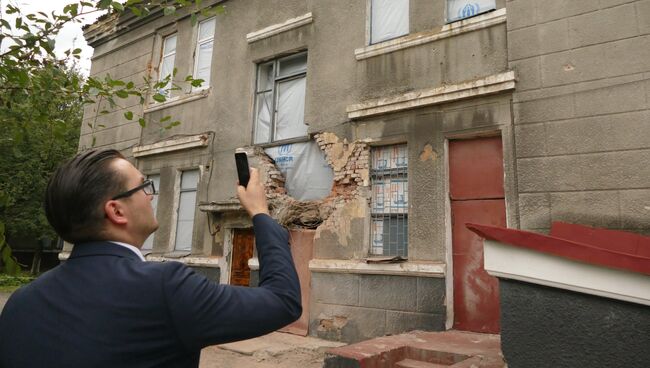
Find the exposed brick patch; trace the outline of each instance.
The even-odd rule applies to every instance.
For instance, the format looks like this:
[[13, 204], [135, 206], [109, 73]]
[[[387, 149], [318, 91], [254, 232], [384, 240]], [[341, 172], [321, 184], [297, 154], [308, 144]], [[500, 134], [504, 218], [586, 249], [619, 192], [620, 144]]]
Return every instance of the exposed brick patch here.
[[[325, 154], [326, 160], [334, 172], [334, 181], [330, 194], [322, 200], [304, 201], [297, 200], [288, 195], [285, 186], [285, 179], [272, 158], [267, 155], [261, 147], [246, 147], [245, 149], [249, 155], [257, 157], [262, 170], [267, 175], [264, 184], [272, 215], [281, 224], [290, 228], [298, 228], [315, 229], [336, 214], [340, 214], [347, 203], [364, 196], [366, 192], [363, 188], [369, 186], [369, 148], [366, 142], [358, 141], [350, 143], [345, 140], [341, 140], [335, 134], [326, 132], [315, 135], [316, 142]], [[333, 219], [326, 225], [331, 226], [337, 226], [337, 221]]]

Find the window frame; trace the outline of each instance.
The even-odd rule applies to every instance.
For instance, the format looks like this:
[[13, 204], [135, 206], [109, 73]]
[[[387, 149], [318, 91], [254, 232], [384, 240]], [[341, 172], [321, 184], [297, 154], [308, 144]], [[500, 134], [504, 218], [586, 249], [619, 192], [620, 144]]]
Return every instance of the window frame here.
[[[401, 256], [407, 259], [409, 251], [408, 240], [409, 234], [408, 230], [409, 214], [409, 176], [408, 143], [396, 143], [394, 144], [376, 145], [371, 147], [369, 167], [370, 185], [370, 208], [369, 215], [370, 219], [369, 244], [369, 248], [368, 253], [370, 257], [395, 256]], [[376, 211], [377, 206], [375, 204], [376, 197], [375, 186], [380, 181], [387, 181], [391, 186], [394, 178], [404, 182], [404, 191], [406, 195], [406, 203], [402, 211], [397, 211], [393, 212], [390, 207], [387, 209], [382, 205], [383, 212]], [[384, 239], [382, 239], [382, 254], [376, 252], [374, 242], [376, 237], [375, 228], [375, 222], [380, 219], [387, 220], [403, 221], [405, 225], [403, 228], [402, 238], [397, 238], [403, 240], [403, 252], [400, 252], [400, 248], [399, 244], [395, 244], [395, 251], [391, 252], [391, 244], [386, 245]], [[406, 163], [403, 167], [398, 167], [379, 170], [374, 168], [374, 150], [397, 148], [404, 146], [404, 151]], [[391, 195], [390, 187], [388, 191], [384, 190], [382, 195], [386, 194]], [[382, 231], [382, 238], [386, 233]], [[385, 204], [386, 200], [381, 201]], [[388, 241], [390, 244], [390, 235]], [[388, 249], [388, 253], [384, 252]]]
[[[176, 60], [178, 40], [178, 32], [174, 32], [162, 36], [161, 51], [161, 55], [160, 60], [158, 66], [158, 77], [157, 79], [159, 83], [167, 76], [162, 74], [162, 70], [163, 64], [166, 58], [173, 55], [173, 58], [171, 78], [168, 85], [163, 88], [161, 88], [158, 92], [166, 96], [166, 97], [170, 97], [171, 91], [173, 84], [174, 70], [176, 67]], [[165, 54], [165, 48], [167, 40], [173, 37], [177, 38], [176, 39], [175, 44], [174, 51], [170, 53]]]
[[[199, 57], [200, 47], [208, 42], [212, 42], [212, 52], [210, 56], [210, 73], [207, 79], [203, 82], [201, 86], [197, 87], [192, 87], [192, 90], [197, 91], [206, 89], [210, 88], [210, 80], [212, 75], [211, 73], [214, 50], [214, 43], [216, 31], [216, 17], [212, 17], [201, 21], [197, 24], [196, 33], [196, 43], [195, 41], [194, 55], [193, 76], [196, 80], [199, 67]], [[214, 21], [214, 33], [208, 37], [204, 39], [200, 39], [200, 35], [201, 25], [211, 21]]]
[[[180, 171], [178, 186], [178, 199], [176, 209], [175, 230], [172, 251], [175, 252], [191, 252], [193, 243], [193, 235], [196, 218], [196, 200], [198, 197], [198, 192], [201, 176], [201, 170], [198, 168], [189, 168]], [[189, 249], [178, 249], [179, 233], [180, 213], [182, 202], [182, 193], [189, 193], [194, 191], [195, 195], [194, 199], [195, 203], [194, 210], [192, 217], [192, 221]], [[191, 188], [183, 188], [183, 175], [188, 172], [193, 172], [193, 171], [197, 172], [197, 177], [195, 187]]]
[[[152, 200], [152, 208], [154, 216], [157, 218], [157, 211], [160, 192], [160, 187], [161, 173], [151, 173], [147, 175], [147, 179], [153, 180], [157, 192]], [[155, 232], [150, 234], [145, 241], [142, 246], [141, 250], [146, 251], [151, 251], [153, 248], [155, 240]], [[152, 178], [157, 176], [157, 183]]]
[[368, 0], [367, 7], [368, 14], [367, 19], [367, 45], [375, 45], [409, 35], [411, 31], [410, 6], [410, 0], [406, 0], [408, 5], [406, 22], [407, 20], [407, 30], [405, 33], [389, 38], [383, 39], [376, 42], [373, 38], [373, 27], [374, 23], [373, 12], [373, 7], [375, 0]]
[[[279, 95], [279, 87], [281, 83], [287, 82], [304, 78], [305, 82], [305, 93], [303, 102], [306, 106], [307, 79], [308, 65], [308, 50], [302, 50], [291, 54], [280, 56], [273, 59], [263, 61], [255, 64], [256, 70], [256, 75], [254, 91], [253, 118], [253, 125], [251, 141], [253, 145], [268, 146], [302, 141], [310, 139], [308, 134], [277, 140], [275, 138], [277, 126]], [[267, 141], [260, 142], [256, 142], [256, 137], [258, 130], [258, 120], [260, 96], [270, 92], [272, 93], [271, 125], [269, 128], [269, 137]], [[301, 69], [283, 76], [280, 75], [280, 62], [301, 57], [305, 55], [305, 66]], [[273, 77], [270, 84], [272, 89], [260, 89], [260, 78], [262, 67], [270, 64], [272, 65], [271, 72]], [[303, 110], [303, 124], [305, 124]]]
[[469, 19], [489, 12], [497, 10], [498, 8], [497, 0], [489, 0], [494, 2], [493, 7], [478, 11], [474, 14], [464, 17], [451, 19], [450, 6], [450, 2], [454, 0], [445, 0], [445, 24], [449, 24]]

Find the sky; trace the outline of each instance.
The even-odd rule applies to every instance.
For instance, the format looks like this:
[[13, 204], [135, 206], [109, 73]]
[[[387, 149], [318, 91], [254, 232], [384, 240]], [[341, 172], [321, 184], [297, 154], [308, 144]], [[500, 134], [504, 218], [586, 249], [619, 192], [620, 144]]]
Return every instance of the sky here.
[[[55, 51], [58, 56], [64, 58], [64, 51], [75, 48], [82, 48], [81, 58], [79, 61], [79, 68], [86, 77], [89, 73], [93, 48], [88, 46], [83, 36], [82, 27], [85, 24], [89, 24], [95, 21], [102, 14], [98, 12], [87, 16], [81, 24], [77, 23], [69, 23], [61, 30], [56, 38], [56, 46]], [[2, 6], [3, 18], [7, 20], [13, 25], [13, 19], [4, 14], [7, 2], [19, 6], [24, 14], [35, 13], [41, 11], [49, 14], [53, 11], [61, 15], [64, 6], [75, 1], [71, 0], [0, 0]]]

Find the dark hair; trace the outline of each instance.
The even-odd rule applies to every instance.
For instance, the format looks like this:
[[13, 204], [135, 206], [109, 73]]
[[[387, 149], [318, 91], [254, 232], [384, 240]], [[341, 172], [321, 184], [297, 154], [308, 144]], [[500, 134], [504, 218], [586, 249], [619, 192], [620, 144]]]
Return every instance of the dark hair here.
[[60, 237], [69, 242], [76, 243], [97, 240], [102, 240], [102, 233], [105, 216], [103, 209], [104, 202], [112, 196], [125, 190], [126, 179], [111, 167], [111, 163], [116, 159], [125, 159], [119, 151], [112, 149], [92, 150], [81, 153], [59, 167], [50, 179], [46, 190], [45, 201], [45, 211], [48, 221]]

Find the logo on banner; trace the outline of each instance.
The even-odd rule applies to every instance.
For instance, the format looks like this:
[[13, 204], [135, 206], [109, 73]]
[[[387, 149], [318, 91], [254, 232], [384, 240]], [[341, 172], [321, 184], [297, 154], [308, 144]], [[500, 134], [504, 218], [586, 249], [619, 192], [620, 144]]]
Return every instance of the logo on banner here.
[[287, 144], [279, 146], [278, 153], [281, 155], [287, 155], [291, 153], [292, 149], [292, 144]]
[[480, 8], [480, 7], [478, 3], [471, 4], [473, 3], [469, 3], [459, 10], [459, 17], [462, 18], [470, 17], [475, 15], [479, 12]]

